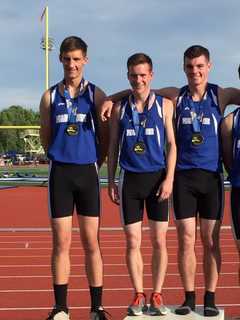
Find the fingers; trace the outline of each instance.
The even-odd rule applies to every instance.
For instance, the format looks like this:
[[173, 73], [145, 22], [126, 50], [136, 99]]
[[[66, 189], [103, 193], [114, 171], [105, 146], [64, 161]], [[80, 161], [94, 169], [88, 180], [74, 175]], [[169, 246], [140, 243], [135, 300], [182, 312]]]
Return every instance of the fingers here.
[[108, 115], [107, 113], [106, 117], [103, 112], [100, 116], [102, 121], [104, 122], [107, 121], [109, 116]]
[[160, 202], [166, 200], [170, 197], [171, 193], [167, 191], [161, 190], [159, 189], [156, 194], [157, 198], [158, 196], [158, 201]]
[[113, 202], [118, 205], [119, 205], [120, 201], [119, 195], [117, 190], [116, 188], [112, 188], [109, 190], [109, 194], [110, 198], [112, 201]]

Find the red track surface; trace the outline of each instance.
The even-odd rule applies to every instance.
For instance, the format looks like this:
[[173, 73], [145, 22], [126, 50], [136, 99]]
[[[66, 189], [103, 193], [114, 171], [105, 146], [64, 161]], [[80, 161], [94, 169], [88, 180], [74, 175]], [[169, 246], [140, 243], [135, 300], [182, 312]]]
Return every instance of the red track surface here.
[[[33, 231], [11, 232], [1, 231], [0, 239], [0, 320], [40, 320], [45, 319], [53, 304], [53, 295], [51, 289], [50, 257], [51, 251], [51, 233], [46, 231]], [[104, 304], [113, 316], [113, 320], [119, 320], [124, 317], [126, 308], [132, 297], [132, 291], [124, 260], [125, 241], [122, 231], [104, 230], [101, 234], [101, 244], [105, 267], [105, 281]], [[20, 187], [14, 189], [0, 190], [1, 212], [1, 228], [48, 228], [47, 201], [47, 187]], [[238, 257], [232, 237], [231, 230], [223, 229], [221, 233], [221, 243], [223, 259], [222, 269], [217, 291], [217, 304], [224, 306], [226, 316], [240, 315], [240, 290], [237, 277], [238, 263]], [[71, 320], [87, 320], [89, 304], [88, 285], [85, 277], [83, 252], [78, 233], [74, 231], [72, 247], [72, 264], [70, 284], [69, 301], [71, 309]], [[181, 304], [183, 297], [183, 292], [176, 262], [177, 243], [176, 232], [171, 229], [168, 234], [169, 261], [168, 270], [163, 291], [166, 304]], [[106, 193], [106, 189], [102, 189], [103, 201], [103, 208], [102, 227], [120, 227], [120, 221], [117, 207], [110, 203]], [[145, 276], [144, 281], [147, 295], [151, 293], [150, 256], [151, 250], [148, 231], [144, 231], [142, 248], [145, 264]], [[202, 248], [198, 239], [196, 250], [199, 262], [196, 279], [197, 303], [201, 305], [204, 287], [201, 262], [202, 258]], [[224, 220], [224, 225], [230, 225], [228, 192], [226, 194], [226, 204]]]

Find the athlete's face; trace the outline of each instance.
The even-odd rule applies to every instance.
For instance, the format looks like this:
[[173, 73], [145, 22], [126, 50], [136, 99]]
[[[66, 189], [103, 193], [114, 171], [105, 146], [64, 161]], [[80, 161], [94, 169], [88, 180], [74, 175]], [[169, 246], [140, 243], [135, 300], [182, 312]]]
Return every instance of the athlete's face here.
[[82, 76], [84, 66], [88, 61], [87, 57], [83, 54], [82, 50], [72, 50], [74, 51], [64, 52], [60, 57], [60, 62], [62, 63], [64, 71], [64, 77], [68, 79], [76, 79]]
[[133, 65], [135, 66], [130, 66], [128, 72], [128, 79], [133, 90], [135, 92], [139, 94], [143, 94], [144, 93], [150, 89], [150, 84], [153, 77], [153, 73], [148, 63], [142, 63], [144, 64]]
[[189, 85], [197, 86], [201, 85], [205, 85], [208, 81], [208, 75], [211, 68], [211, 64], [208, 60], [204, 55], [199, 56], [199, 57], [191, 59], [187, 58], [185, 58], [184, 63], [184, 71], [187, 77]]

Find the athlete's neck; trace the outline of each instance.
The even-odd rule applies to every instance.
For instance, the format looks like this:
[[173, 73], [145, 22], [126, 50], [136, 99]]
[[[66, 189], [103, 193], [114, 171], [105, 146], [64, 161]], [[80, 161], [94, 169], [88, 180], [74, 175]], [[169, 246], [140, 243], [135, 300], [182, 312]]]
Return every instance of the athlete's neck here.
[[150, 89], [145, 92], [143, 93], [138, 93], [133, 91], [134, 103], [138, 111], [139, 112], [143, 112], [144, 110], [144, 108], [148, 100], [149, 95], [150, 93]]
[[82, 82], [83, 76], [76, 78], [64, 78], [63, 83], [65, 87], [68, 91], [71, 97], [75, 97], [78, 96], [80, 88], [81, 80]]
[[193, 100], [194, 101], [201, 101], [207, 89], [207, 85], [209, 84], [205, 83], [207, 84], [197, 86], [193, 86], [189, 85], [189, 93]]

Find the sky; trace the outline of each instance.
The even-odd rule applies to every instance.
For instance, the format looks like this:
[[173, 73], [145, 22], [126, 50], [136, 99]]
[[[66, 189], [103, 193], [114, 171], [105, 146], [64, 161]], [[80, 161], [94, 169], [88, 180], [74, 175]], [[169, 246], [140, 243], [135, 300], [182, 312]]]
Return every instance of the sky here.
[[128, 87], [126, 63], [129, 56], [137, 52], [144, 52], [152, 58], [154, 66], [154, 78], [152, 87], [159, 88], [166, 86], [175, 86], [180, 87], [185, 84], [185, 75], [182, 68], [182, 59], [184, 51], [191, 45], [198, 44], [205, 46], [210, 50], [213, 65], [210, 75], [209, 81], [224, 87], [232, 86], [239, 87], [240, 83], [238, 78], [237, 69], [240, 62], [240, 0], [203, 0], [199, 1], [187, 0], [100, 0], [91, 0], [87, 1], [77, 0], [1, 0], [0, 15], [0, 41], [1, 45], [0, 62], [0, 110], [7, 108], [12, 105], [20, 105], [27, 108], [38, 110], [40, 98], [45, 89], [45, 67], [44, 52], [40, 47], [41, 39], [44, 35], [44, 22], [39, 21], [44, 8], [48, 4], [49, 12], [49, 36], [54, 39], [54, 50], [50, 53], [49, 62], [49, 68], [50, 86], [62, 79], [62, 68], [58, 58], [60, 44], [65, 37], [72, 35], [80, 36], [88, 45], [88, 52], [89, 62], [85, 69], [85, 78], [96, 84], [108, 94], [124, 89]]

